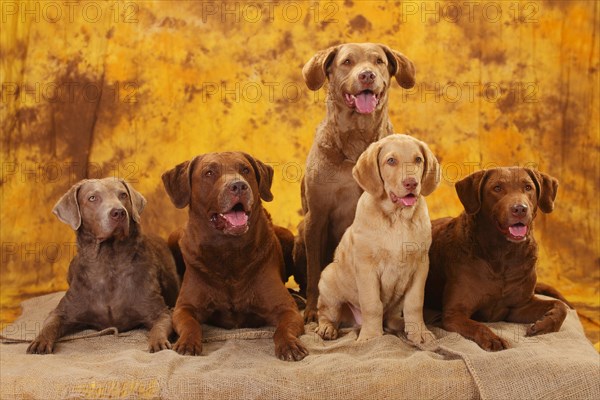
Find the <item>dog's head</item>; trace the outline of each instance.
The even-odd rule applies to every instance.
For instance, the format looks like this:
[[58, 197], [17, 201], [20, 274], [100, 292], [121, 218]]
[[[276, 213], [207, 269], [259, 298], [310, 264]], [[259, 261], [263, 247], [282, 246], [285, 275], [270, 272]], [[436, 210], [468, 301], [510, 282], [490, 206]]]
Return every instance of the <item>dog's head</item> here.
[[236, 236], [245, 234], [249, 229], [249, 221], [253, 213], [259, 213], [261, 205], [260, 200], [270, 201], [274, 198], [270, 190], [273, 177], [273, 168], [245, 153], [239, 152], [225, 152], [200, 155], [189, 161], [185, 161], [162, 175], [162, 179], [166, 190], [171, 200], [177, 208], [190, 207], [190, 212], [207, 222], [213, 229], [226, 235]]
[[106, 178], [102, 179], [86, 179], [75, 184], [63, 195], [53, 208], [53, 213], [63, 222], [70, 225], [76, 231], [82, 231], [92, 234], [100, 242], [112, 238], [121, 239], [129, 235], [131, 223], [140, 223], [140, 215], [146, 203], [145, 198], [124, 180], [115, 178]]
[[473, 215], [480, 215], [492, 226], [511, 242], [521, 242], [527, 239], [538, 208], [545, 213], [549, 213], [553, 210], [559, 182], [554, 178], [548, 175], [528, 168], [510, 167], [503, 167], [475, 172], [462, 180], [456, 183], [456, 190], [466, 212]]
[[312, 90], [318, 90], [329, 79], [329, 94], [336, 102], [356, 111], [362, 114], [370, 114], [386, 105], [391, 76], [395, 77], [400, 86], [407, 88], [413, 87], [415, 83], [415, 68], [412, 62], [401, 53], [381, 44], [367, 43], [351, 43], [331, 47], [316, 53], [304, 66], [302, 72], [307, 86]]
[[438, 161], [429, 148], [425, 143], [407, 135], [393, 134], [373, 143], [362, 153], [353, 169], [353, 176], [363, 190], [378, 198], [386, 199], [398, 207], [413, 207], [421, 195], [426, 196], [433, 192], [440, 182], [440, 170]]

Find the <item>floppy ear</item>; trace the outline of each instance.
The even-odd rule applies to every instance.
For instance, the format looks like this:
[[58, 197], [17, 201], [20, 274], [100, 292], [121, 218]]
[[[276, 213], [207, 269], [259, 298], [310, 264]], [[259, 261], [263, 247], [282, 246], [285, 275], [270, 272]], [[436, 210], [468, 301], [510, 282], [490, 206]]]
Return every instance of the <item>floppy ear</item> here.
[[327, 71], [333, 60], [338, 50], [339, 46], [334, 46], [327, 49], [317, 52], [304, 66], [302, 70], [303, 77], [307, 86], [311, 90], [316, 91], [322, 87], [327, 77]]
[[184, 208], [190, 203], [191, 195], [191, 177], [195, 163], [199, 159], [203, 156], [197, 156], [191, 160], [179, 164], [172, 169], [163, 173], [161, 177], [166, 191], [176, 208]]
[[77, 197], [80, 187], [88, 180], [86, 179], [75, 184], [63, 195], [55, 205], [52, 211], [58, 218], [62, 222], [71, 226], [73, 230], [77, 231], [81, 225], [82, 220]]
[[465, 209], [468, 214], [475, 214], [480, 210], [481, 204], [481, 188], [485, 180], [487, 173], [485, 170], [481, 170], [474, 173], [455, 183], [455, 188], [459, 198]]
[[379, 160], [379, 154], [382, 147], [376, 142], [369, 145], [369, 147], [361, 154], [352, 170], [353, 177], [362, 189], [367, 192], [376, 197], [380, 197], [384, 191], [383, 184], [383, 180], [380, 173]]
[[273, 195], [270, 190], [272, 185], [273, 178], [274, 172], [273, 168], [254, 158], [246, 153], [242, 153], [248, 160], [251, 164], [255, 172], [256, 178], [259, 186], [259, 190], [260, 196], [265, 201], [269, 202], [273, 200]]
[[423, 175], [421, 182], [421, 193], [423, 196], [427, 196], [433, 192], [438, 186], [440, 182], [440, 167], [439, 163], [437, 159], [428, 146], [425, 142], [419, 141], [419, 146], [423, 154], [425, 159]]
[[121, 179], [122, 184], [125, 186], [128, 192], [130, 201], [132, 205], [132, 218], [136, 223], [140, 223], [140, 216], [147, 202], [145, 198], [127, 182]]
[[412, 61], [408, 59], [405, 55], [384, 45], [380, 45], [383, 49], [387, 57], [389, 64], [389, 70], [391, 75], [395, 77], [400, 86], [407, 89], [412, 88], [415, 84], [416, 69]]
[[553, 211], [554, 205], [554, 201], [556, 197], [559, 183], [557, 179], [551, 176], [541, 172], [526, 168], [526, 170], [534, 182], [535, 183], [538, 196], [538, 206], [542, 212], [549, 213]]

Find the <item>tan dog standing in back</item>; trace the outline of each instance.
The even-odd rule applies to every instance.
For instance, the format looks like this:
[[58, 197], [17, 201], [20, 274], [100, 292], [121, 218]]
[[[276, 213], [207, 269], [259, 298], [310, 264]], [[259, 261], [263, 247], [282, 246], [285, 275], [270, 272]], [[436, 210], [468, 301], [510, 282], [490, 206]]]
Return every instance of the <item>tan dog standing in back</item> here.
[[364, 192], [359, 200], [353, 224], [346, 230], [336, 251], [334, 261], [323, 271], [319, 285], [318, 315], [319, 321], [317, 332], [324, 340], [337, 338], [339, 324], [353, 318], [361, 328], [358, 340], [365, 340], [383, 335], [383, 328], [394, 333], [405, 331], [409, 340], [416, 344], [426, 342], [435, 338], [423, 322], [424, 289], [429, 267], [428, 249], [431, 243], [431, 226], [427, 206], [424, 197], [433, 192], [439, 183], [439, 163], [426, 144], [407, 135], [391, 135], [374, 143], [362, 154], [353, 170], [354, 177]]
[[302, 202], [305, 219], [299, 226], [299, 233], [294, 250], [295, 262], [300, 266], [306, 263], [307, 283], [299, 282], [302, 290], [306, 289], [307, 303], [304, 315], [306, 322], [316, 321], [316, 306], [318, 295], [318, 283], [322, 269], [332, 260], [334, 251], [346, 229], [353, 221], [357, 203], [362, 191], [352, 177], [352, 169], [360, 155], [372, 143], [394, 132], [388, 116], [388, 95], [392, 76], [404, 88], [412, 88], [415, 82], [415, 69], [413, 63], [402, 54], [383, 45], [371, 43], [353, 43], [334, 46], [316, 53], [303, 68], [303, 76], [309, 89], [318, 90], [329, 80], [326, 118], [317, 129], [315, 140], [307, 158], [306, 172], [302, 185]]

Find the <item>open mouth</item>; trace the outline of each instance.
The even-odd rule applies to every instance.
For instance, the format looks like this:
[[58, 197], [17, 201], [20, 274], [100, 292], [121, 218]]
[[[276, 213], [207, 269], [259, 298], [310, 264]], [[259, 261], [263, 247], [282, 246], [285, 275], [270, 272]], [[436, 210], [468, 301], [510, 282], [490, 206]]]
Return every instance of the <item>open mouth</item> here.
[[390, 197], [393, 203], [397, 204], [401, 204], [406, 207], [409, 207], [414, 206], [417, 200], [417, 196], [415, 194], [411, 193], [410, 193], [403, 197], [396, 196], [393, 192], [390, 192]]
[[249, 227], [248, 222], [250, 212], [245, 211], [245, 206], [241, 203], [236, 203], [229, 211], [221, 213], [213, 213], [210, 219], [216, 229], [222, 231], [227, 234], [236, 235], [240, 235], [246, 233]]
[[378, 105], [381, 94], [377, 94], [370, 90], [364, 90], [354, 95], [348, 93], [344, 94], [346, 103], [350, 108], [355, 108], [359, 113], [364, 114], [369, 114], [373, 112]]
[[508, 240], [518, 242], [525, 240], [528, 233], [528, 226], [524, 224], [519, 222], [511, 225], [506, 229], [502, 229], [499, 223], [497, 224], [500, 231], [506, 236]]

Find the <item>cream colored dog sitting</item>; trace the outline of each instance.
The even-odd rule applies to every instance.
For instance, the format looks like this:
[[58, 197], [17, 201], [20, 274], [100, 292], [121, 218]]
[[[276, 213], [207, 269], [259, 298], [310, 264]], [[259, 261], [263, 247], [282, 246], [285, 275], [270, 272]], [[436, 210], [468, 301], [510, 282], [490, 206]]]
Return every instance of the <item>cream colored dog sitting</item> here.
[[439, 183], [439, 163], [426, 144], [407, 135], [394, 134], [371, 144], [358, 160], [353, 170], [353, 177], [365, 191], [359, 199], [354, 222], [345, 232], [335, 253], [334, 261], [323, 271], [319, 284], [320, 295], [318, 301], [318, 334], [324, 339], [337, 339], [339, 323], [355, 321], [361, 328], [358, 340], [366, 340], [383, 335], [384, 330], [396, 333], [405, 331], [409, 340], [415, 343], [425, 343], [435, 338], [423, 323], [423, 311], [424, 289], [429, 267], [428, 251], [431, 243], [431, 225], [427, 207], [424, 197], [432, 193]]

